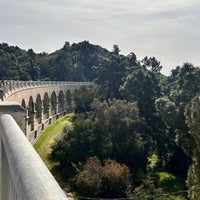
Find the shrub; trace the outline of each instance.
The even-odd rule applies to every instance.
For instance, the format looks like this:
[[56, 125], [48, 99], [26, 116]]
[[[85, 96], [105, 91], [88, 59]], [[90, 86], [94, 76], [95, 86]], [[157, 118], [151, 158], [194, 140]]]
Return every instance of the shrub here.
[[77, 174], [73, 180], [73, 182], [75, 186], [78, 193], [85, 196], [86, 197], [103, 197], [105, 198], [110, 197], [114, 198], [121, 197], [125, 197], [128, 195], [126, 195], [130, 185], [130, 173], [128, 168], [126, 165], [115, 162], [117, 161], [111, 160], [105, 160], [104, 164], [103, 166], [99, 159], [95, 156], [93, 157], [89, 157], [82, 169]]

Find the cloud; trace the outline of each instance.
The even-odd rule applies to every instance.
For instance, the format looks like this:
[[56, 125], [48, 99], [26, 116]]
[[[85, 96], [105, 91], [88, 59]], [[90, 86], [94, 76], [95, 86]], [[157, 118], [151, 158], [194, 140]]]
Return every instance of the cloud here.
[[36, 0], [32, 1], [22, 0], [0, 0], [0, 21], [1, 27], [0, 38], [3, 42], [7, 42], [25, 48], [32, 48], [38, 52], [46, 51], [50, 52], [62, 47], [65, 41], [74, 42], [85, 40], [101, 45], [106, 48], [111, 49], [113, 44], [118, 44], [124, 54], [134, 51], [139, 58], [146, 56], [154, 56], [158, 58], [166, 69], [167, 74], [171, 68], [186, 61], [186, 60], [195, 62], [199, 64], [198, 52], [200, 51], [199, 43], [200, 41], [200, 18], [199, 14], [200, 2], [197, 0], [170, 0], [166, 1], [154, 0], [151, 1], [147, 0], [100, 0]]

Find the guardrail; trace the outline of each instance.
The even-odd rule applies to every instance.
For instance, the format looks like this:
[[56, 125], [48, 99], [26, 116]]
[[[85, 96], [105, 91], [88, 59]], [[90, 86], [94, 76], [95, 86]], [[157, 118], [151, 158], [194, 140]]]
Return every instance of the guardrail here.
[[27, 139], [24, 134], [11, 115], [5, 114], [0, 117], [0, 169], [0, 199], [3, 200], [66, 200], [67, 198], [63, 191], [58, 184], [41, 159]]

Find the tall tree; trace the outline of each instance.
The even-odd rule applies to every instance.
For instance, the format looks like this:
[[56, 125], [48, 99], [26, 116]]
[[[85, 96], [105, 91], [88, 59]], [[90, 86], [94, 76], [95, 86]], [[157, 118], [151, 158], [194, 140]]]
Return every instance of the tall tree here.
[[97, 68], [96, 66], [96, 71], [98, 75], [96, 82], [99, 86], [100, 88], [100, 92], [102, 95], [102, 97], [106, 99], [111, 98], [121, 98], [120, 91], [119, 93], [119, 88], [123, 81], [124, 76], [126, 71], [126, 68], [124, 60], [125, 58], [113, 52], [109, 58], [110, 59], [104, 59], [104, 60]]
[[[189, 166], [188, 176], [188, 180], [187, 180], [189, 188], [192, 188], [190, 189], [197, 187], [200, 183], [200, 173], [199, 169], [200, 163], [200, 95], [196, 95], [192, 100], [187, 106], [185, 110], [186, 122], [189, 128], [189, 132], [192, 136], [194, 140], [195, 146], [194, 150], [193, 148], [193, 153], [191, 157], [192, 159], [192, 163], [190, 167]], [[191, 200], [193, 200], [198, 199], [200, 195], [200, 191], [198, 190], [194, 190], [189, 193], [189, 195]]]
[[134, 71], [130, 74], [128, 74], [123, 84], [120, 88], [120, 91], [124, 99], [130, 100], [137, 101], [139, 109], [139, 112], [141, 116], [145, 117], [145, 119], [151, 121], [152, 115], [154, 112], [154, 102], [157, 97], [159, 97], [160, 93], [160, 88], [158, 83], [159, 81], [157, 77], [154, 73], [142, 68], [139, 69]]
[[152, 71], [156, 73], [160, 72], [162, 68], [161, 64], [160, 66], [160, 61], [159, 61], [154, 57], [149, 57], [149, 58], [146, 56], [145, 56], [141, 63], [142, 63], [143, 66]]

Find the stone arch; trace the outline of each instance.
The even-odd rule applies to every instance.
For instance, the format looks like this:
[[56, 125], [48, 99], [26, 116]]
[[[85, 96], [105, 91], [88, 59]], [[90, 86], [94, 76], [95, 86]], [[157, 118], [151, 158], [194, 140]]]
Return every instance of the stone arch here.
[[42, 102], [40, 94], [38, 94], [36, 100], [36, 104], [35, 108], [36, 112], [36, 118], [39, 124], [43, 123], [42, 122]]
[[21, 104], [21, 105], [25, 110], [26, 108], [26, 104], [24, 99], [22, 99]]
[[33, 130], [34, 130], [34, 106], [33, 97], [31, 96], [29, 97], [28, 110], [28, 118], [29, 116], [28, 121], [28, 125], [30, 125], [30, 129]]
[[53, 91], [51, 95], [51, 115], [53, 115], [57, 113], [57, 102], [56, 93]]
[[67, 109], [68, 112], [71, 112], [72, 110], [72, 94], [70, 90], [67, 90], [66, 95]]
[[44, 110], [43, 111], [44, 117], [45, 119], [49, 118], [49, 105], [50, 107], [49, 102], [50, 104], [49, 99], [48, 93], [45, 93], [44, 96], [43, 102], [43, 106]]
[[64, 104], [65, 98], [64, 100], [64, 95], [63, 91], [60, 91], [58, 97], [58, 106], [59, 112], [63, 112], [64, 110]]

